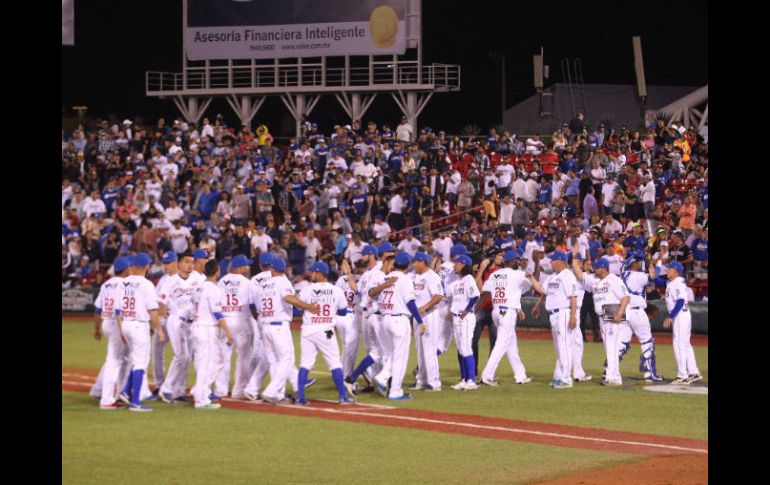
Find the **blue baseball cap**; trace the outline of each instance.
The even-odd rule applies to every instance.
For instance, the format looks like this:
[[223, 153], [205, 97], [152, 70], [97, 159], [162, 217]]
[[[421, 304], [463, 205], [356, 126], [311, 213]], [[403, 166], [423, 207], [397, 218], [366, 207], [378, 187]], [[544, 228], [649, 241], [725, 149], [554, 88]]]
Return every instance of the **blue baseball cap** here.
[[408, 253], [404, 252], [398, 252], [395, 257], [395, 261], [396, 265], [401, 266], [406, 266], [410, 264], [412, 258], [410, 257]]
[[467, 253], [467, 247], [463, 244], [456, 244], [450, 248], [450, 257], [453, 257], [459, 255], [466, 255]]
[[286, 270], [286, 263], [284, 259], [279, 257], [274, 257], [272, 260], [272, 265], [273, 269], [277, 271], [282, 272]]
[[162, 261], [164, 264], [168, 264], [178, 260], [178, 257], [175, 251], [168, 251], [162, 256]]
[[377, 256], [378, 252], [377, 248], [372, 245], [366, 245], [363, 249], [361, 254], [364, 256], [369, 255], [373, 255]]
[[235, 268], [239, 268], [245, 266], [250, 266], [254, 261], [245, 257], [245, 255], [239, 254], [233, 258], [232, 262], [230, 267], [234, 269]]
[[561, 261], [566, 263], [568, 260], [567, 256], [564, 252], [556, 250], [548, 257], [553, 261]]
[[644, 252], [638, 250], [634, 250], [630, 252], [629, 253], [627, 259], [628, 263], [635, 261], [644, 261], [645, 257], [645, 256]]
[[123, 257], [117, 257], [113, 263], [115, 273], [120, 273], [126, 270], [131, 264], [129, 258]]
[[385, 241], [378, 246], [378, 255], [381, 256], [388, 252], [396, 252], [396, 248], [388, 241]]
[[596, 261], [593, 265], [594, 270], [595, 269], [604, 268], [604, 269], [609, 270], [609, 260], [605, 258], [600, 258], [600, 259]]
[[522, 255], [518, 250], [512, 249], [507, 249], [504, 253], [504, 262], [508, 262], [514, 260], [520, 259]]
[[152, 263], [152, 260], [146, 253], [142, 252], [129, 258], [131, 266], [138, 267], [147, 266]]
[[460, 254], [452, 261], [461, 263], [467, 266], [471, 266], [472, 265], [472, 261], [470, 257], [464, 254]]
[[417, 252], [412, 258], [412, 262], [419, 261], [423, 261], [425, 264], [430, 265], [432, 260], [431, 259], [426, 253], [422, 252]]
[[202, 259], [208, 259], [208, 255], [206, 251], [202, 249], [195, 249], [193, 253], [193, 257], [195, 260]]
[[668, 264], [667, 267], [669, 269], [673, 269], [677, 271], [681, 276], [684, 272], [682, 264], [676, 261], [673, 262]]
[[317, 261], [310, 267], [309, 271], [312, 272], [318, 272], [325, 275], [328, 275], [329, 271], [329, 267], [326, 263], [321, 261]]
[[263, 268], [265, 268], [273, 266], [274, 259], [275, 259], [272, 253], [262, 253], [259, 257], [259, 265]]

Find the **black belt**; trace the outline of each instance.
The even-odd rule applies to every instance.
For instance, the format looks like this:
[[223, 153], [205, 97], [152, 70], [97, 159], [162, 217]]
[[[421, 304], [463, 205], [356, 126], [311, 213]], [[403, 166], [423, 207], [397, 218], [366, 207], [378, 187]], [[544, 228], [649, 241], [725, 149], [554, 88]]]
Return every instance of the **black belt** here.
[[563, 310], [566, 311], [570, 309], [568, 308], [563, 308], [559, 309], [547, 310], [551, 316], [552, 315], [558, 313]]
[[375, 315], [383, 316], [382, 315], [382, 313], [380, 311], [376, 311], [370, 314]]
[[390, 315], [385, 315], [388, 316], [394, 317], [403, 316], [408, 318], [412, 318], [412, 315], [410, 314], [388, 314]]
[[630, 307], [631, 310], [638, 310], [643, 308], [636, 306], [638, 307]]
[[180, 317], [180, 320], [184, 323], [190, 324], [195, 320], [191, 319], [187, 319]]

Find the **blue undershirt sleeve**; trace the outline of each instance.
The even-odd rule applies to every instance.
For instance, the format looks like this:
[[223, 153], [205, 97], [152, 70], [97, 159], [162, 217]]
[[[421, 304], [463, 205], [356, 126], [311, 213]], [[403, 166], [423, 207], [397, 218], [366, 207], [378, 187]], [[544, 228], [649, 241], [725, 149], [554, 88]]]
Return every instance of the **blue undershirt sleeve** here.
[[680, 299], [676, 301], [676, 303], [669, 316], [672, 319], [676, 317], [679, 312], [680, 312], [684, 305], [685, 301], [684, 299]]
[[467, 306], [466, 307], [466, 311], [471, 312], [472, 312], [475, 305], [479, 298], [480, 297], [474, 297], [470, 299]]
[[421, 324], [423, 323], [422, 317], [420, 315], [416, 305], [415, 300], [411, 300], [407, 303], [407, 307], [410, 311], [410, 312], [417, 322]]

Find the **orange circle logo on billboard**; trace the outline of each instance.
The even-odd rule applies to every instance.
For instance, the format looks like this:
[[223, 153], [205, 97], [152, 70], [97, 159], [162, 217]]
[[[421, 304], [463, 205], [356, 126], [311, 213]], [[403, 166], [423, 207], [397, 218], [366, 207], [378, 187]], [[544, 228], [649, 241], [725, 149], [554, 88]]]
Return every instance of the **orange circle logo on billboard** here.
[[373, 10], [370, 16], [370, 34], [375, 45], [379, 48], [389, 48], [395, 43], [398, 29], [398, 19], [396, 11], [390, 6], [386, 5], [380, 5]]

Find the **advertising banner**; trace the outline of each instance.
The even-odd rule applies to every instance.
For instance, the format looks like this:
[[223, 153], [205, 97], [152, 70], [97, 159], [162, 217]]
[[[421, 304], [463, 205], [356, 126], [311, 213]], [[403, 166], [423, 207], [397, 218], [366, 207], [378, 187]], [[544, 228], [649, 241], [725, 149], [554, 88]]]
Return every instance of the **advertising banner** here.
[[406, 49], [406, 0], [188, 0], [185, 39], [186, 55], [191, 60], [222, 59], [250, 59], [329, 56], [403, 54]]

